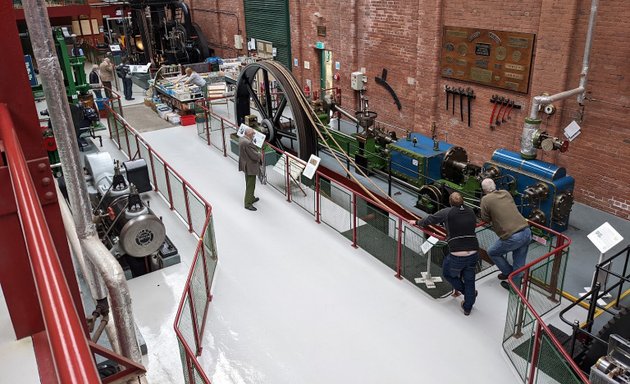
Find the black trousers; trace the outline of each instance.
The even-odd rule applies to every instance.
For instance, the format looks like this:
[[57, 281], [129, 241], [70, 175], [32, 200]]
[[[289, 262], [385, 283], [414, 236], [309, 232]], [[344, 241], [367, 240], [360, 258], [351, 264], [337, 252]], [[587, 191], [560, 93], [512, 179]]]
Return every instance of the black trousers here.
[[132, 97], [132, 89], [133, 83], [131, 78], [126, 78], [126, 77], [122, 79], [123, 81], [123, 87], [125, 99], [130, 100]]

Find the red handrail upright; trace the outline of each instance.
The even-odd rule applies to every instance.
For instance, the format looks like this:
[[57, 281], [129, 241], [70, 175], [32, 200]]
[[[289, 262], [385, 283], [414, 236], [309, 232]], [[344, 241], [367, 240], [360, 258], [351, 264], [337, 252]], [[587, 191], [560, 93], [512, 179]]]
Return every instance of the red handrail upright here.
[[101, 382], [87, 342], [80, 319], [73, 304], [73, 300], [58, 257], [48, 225], [23, 153], [8, 108], [6, 104], [0, 103], [0, 136], [3, 140], [8, 162], [9, 171], [20, 220], [39, 297], [50, 346], [59, 381], [63, 383], [89, 384]]
[[[534, 352], [537, 352], [540, 347], [540, 332], [543, 331], [548, 337], [551, 342], [566, 361], [571, 368], [577, 375], [583, 383], [589, 383], [589, 380], [566, 351], [560, 342], [545, 323], [527, 298], [526, 290], [528, 285], [526, 281], [528, 275], [528, 271], [535, 265], [546, 259], [562, 253], [564, 249], [568, 248], [571, 243], [571, 239], [560, 233], [529, 220], [529, 224], [544, 230], [557, 237], [557, 247], [544, 255], [513, 272], [508, 276], [508, 281], [512, 289], [517, 295], [522, 303], [527, 307], [537, 323], [534, 340]], [[528, 383], [533, 383], [535, 370], [538, 368], [536, 357], [532, 354], [533, 359], [531, 363], [530, 372], [528, 378]], [[520, 273], [524, 273], [523, 291], [521, 291], [520, 286], [515, 283], [513, 279]]]

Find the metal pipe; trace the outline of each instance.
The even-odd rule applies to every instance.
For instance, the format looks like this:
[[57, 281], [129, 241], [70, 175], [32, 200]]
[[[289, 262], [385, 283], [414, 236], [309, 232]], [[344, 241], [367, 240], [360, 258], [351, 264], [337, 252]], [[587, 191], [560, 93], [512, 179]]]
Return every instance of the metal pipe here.
[[123, 356], [129, 358], [137, 363], [142, 364], [142, 357], [136, 336], [131, 303], [131, 298], [124, 273], [119, 263], [107, 249], [96, 235], [81, 239], [81, 244], [83, 249], [102, 276], [109, 293], [109, 302], [112, 315], [119, 337], [120, 350]]
[[77, 232], [84, 252], [101, 275], [108, 289], [111, 310], [120, 338], [119, 342], [123, 356], [142, 364], [142, 358], [136, 337], [131, 305], [131, 299], [126, 281], [121, 266], [101, 242], [96, 234], [96, 229], [92, 219], [91, 207], [83, 174], [83, 169], [80, 162], [77, 143], [61, 70], [55, 48], [45, 0], [35, 0], [24, 3], [25, 17], [31, 38], [34, 55], [38, 63], [41, 78], [52, 123], [55, 128], [55, 133], [58, 149]]
[[[592, 0], [588, 27], [585, 44], [581, 76], [579, 86], [585, 89], [586, 87], [590, 61], [590, 54], [592, 45], [593, 35], [598, 8], [599, 0]], [[581, 106], [583, 104], [585, 93], [581, 93], [583, 94], [578, 95], [577, 101]]]
[[591, 0], [591, 10], [585, 44], [580, 82], [577, 88], [548, 96], [533, 96], [529, 115], [525, 120], [521, 140], [521, 156], [526, 159], [532, 159], [536, 158], [537, 150], [534, 146], [533, 141], [534, 135], [538, 132], [541, 121], [539, 118], [539, 114], [541, 107], [549, 104], [555, 101], [559, 101], [577, 95], [577, 100], [580, 105], [583, 104], [589, 67], [593, 35], [599, 0]]
[[[79, 239], [77, 235], [76, 229], [71, 212], [65, 199], [56, 185], [58, 199], [62, 218], [68, 241], [69, 241], [71, 250], [90, 289], [91, 295], [95, 303], [101, 299], [107, 298], [107, 290], [98, 272], [93, 263], [86, 259]], [[118, 339], [118, 332], [113, 322], [108, 322], [106, 328], [106, 332], [111, 345], [114, 352], [121, 354], [120, 345]]]
[[332, 108], [333, 110], [337, 111], [341, 114], [343, 115], [356, 124], [358, 124], [358, 119], [348, 112], [343, 109], [337, 105], [334, 105], [333, 103]]
[[73, 208], [73, 215], [80, 238], [95, 234], [95, 226], [92, 221], [92, 215], [86, 185], [83, 179], [83, 169], [79, 160], [77, 141], [66, 93], [63, 76], [57, 56], [47, 10], [46, 0], [33, 0], [24, 3], [24, 13], [31, 40], [34, 55], [37, 61], [49, 112], [52, 123], [55, 128], [55, 136], [67, 187], [70, 203]]

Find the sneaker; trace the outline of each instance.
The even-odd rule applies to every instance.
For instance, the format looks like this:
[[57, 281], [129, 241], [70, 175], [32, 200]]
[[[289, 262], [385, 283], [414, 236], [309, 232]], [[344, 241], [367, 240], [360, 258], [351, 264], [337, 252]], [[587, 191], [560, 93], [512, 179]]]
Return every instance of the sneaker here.
[[252, 211], [257, 211], [257, 207], [256, 209], [253, 205], [248, 205], [250, 206], [245, 206], [245, 209]]
[[498, 279], [504, 281], [502, 280], [507, 280], [508, 277], [509, 276], [501, 273], [498, 275]]
[[466, 310], [464, 307], [464, 302], [462, 302], [461, 305], [461, 307], [464, 313], [464, 315], [469, 316], [471, 311], [472, 310]]
[[511, 288], [508, 282], [504, 281], [501, 281], [500, 285], [504, 288], [509, 291]]
[[255, 203], [259, 201], [260, 199], [258, 197], [254, 197], [253, 203]]

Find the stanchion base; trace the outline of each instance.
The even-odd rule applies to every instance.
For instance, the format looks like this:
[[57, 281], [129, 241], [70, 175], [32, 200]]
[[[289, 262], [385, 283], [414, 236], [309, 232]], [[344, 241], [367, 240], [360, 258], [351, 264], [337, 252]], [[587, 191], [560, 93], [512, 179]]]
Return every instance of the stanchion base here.
[[427, 288], [431, 289], [436, 288], [435, 282], [442, 282], [442, 278], [440, 277], [432, 277], [430, 273], [428, 272], [423, 272], [421, 273], [422, 277], [418, 278], [415, 278], [414, 280], [416, 284], [426, 284]]

